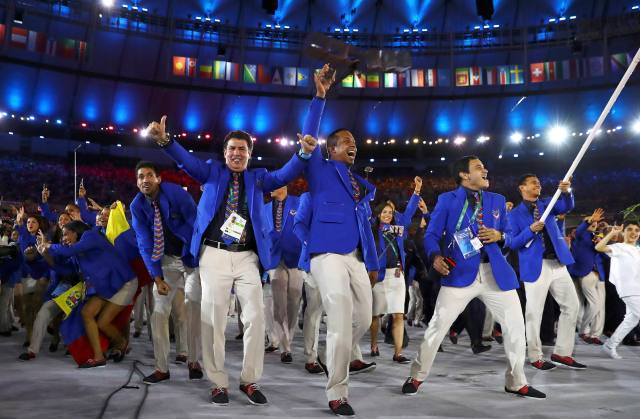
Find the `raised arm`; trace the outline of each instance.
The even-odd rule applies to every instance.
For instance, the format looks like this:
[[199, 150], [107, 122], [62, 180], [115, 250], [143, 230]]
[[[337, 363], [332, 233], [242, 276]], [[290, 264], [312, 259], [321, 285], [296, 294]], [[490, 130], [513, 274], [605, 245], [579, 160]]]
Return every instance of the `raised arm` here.
[[422, 185], [422, 179], [417, 175], [414, 179], [414, 191], [408, 203], [404, 213], [401, 214], [400, 220], [400, 224], [405, 227], [405, 235], [407, 228], [411, 223], [413, 217], [417, 210], [421, 200], [420, 196]]
[[610, 254], [612, 253], [612, 249], [608, 244], [613, 238], [620, 234], [623, 230], [623, 225], [619, 226], [613, 226], [612, 230], [601, 240], [595, 245], [595, 250], [602, 253]]
[[559, 185], [561, 192], [560, 196], [558, 200], [551, 211], [551, 215], [565, 214], [571, 211], [575, 207], [574, 197], [573, 193], [570, 191], [571, 183], [570, 181], [561, 181]]
[[56, 224], [57, 220], [57, 215], [52, 212], [48, 204], [48, 200], [50, 195], [50, 191], [46, 185], [44, 185], [41, 195], [41, 202], [38, 208], [41, 215], [46, 219]]
[[100, 244], [99, 240], [105, 240], [97, 233], [89, 229], [88, 231], [84, 232], [79, 241], [69, 246], [58, 244], [51, 244], [48, 250], [50, 255], [54, 257], [64, 257], [68, 258], [98, 247]]
[[97, 213], [90, 211], [87, 204], [86, 195], [86, 190], [82, 182], [79, 187], [78, 196], [76, 202], [79, 208], [82, 221], [91, 226], [94, 227], [96, 226]]

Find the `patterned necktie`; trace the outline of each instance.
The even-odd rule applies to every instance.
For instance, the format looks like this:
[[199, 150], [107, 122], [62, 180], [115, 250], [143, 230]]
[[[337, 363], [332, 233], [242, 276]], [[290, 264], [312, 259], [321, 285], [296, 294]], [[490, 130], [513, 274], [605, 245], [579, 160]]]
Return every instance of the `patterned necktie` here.
[[348, 174], [350, 178], [351, 186], [352, 184], [353, 194], [354, 199], [357, 203], [360, 199], [361, 194], [360, 187], [360, 186], [355, 178], [352, 173], [348, 169]]
[[283, 207], [283, 201], [276, 201], [275, 227], [276, 231], [279, 232], [282, 230]]
[[540, 221], [541, 216], [536, 203], [532, 203], [531, 205], [533, 209], [533, 216], [535, 222]]
[[232, 212], [237, 212], [238, 210], [239, 197], [240, 185], [240, 173], [236, 172], [232, 172], [232, 180], [229, 184], [229, 188], [227, 202], [225, 212], [225, 219], [229, 218]]
[[164, 242], [162, 221], [160, 209], [158, 203], [152, 200], [152, 204], [154, 208], [154, 242], [152, 254], [151, 258], [153, 261], [157, 261], [161, 259], [164, 253]]
[[482, 204], [480, 198], [480, 196], [478, 192], [474, 192], [473, 197], [474, 195], [475, 203], [475, 207], [476, 219], [479, 226], [483, 226], [483, 211]]

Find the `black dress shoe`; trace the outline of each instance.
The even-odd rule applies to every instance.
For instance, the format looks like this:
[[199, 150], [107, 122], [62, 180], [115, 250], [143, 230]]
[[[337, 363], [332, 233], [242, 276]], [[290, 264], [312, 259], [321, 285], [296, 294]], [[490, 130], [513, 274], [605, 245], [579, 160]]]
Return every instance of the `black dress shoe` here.
[[505, 392], [515, 394], [519, 396], [524, 397], [536, 399], [542, 399], [546, 398], [546, 394], [541, 392], [537, 390], [531, 386], [526, 385], [518, 390], [510, 390], [505, 387]]
[[471, 346], [471, 348], [474, 354], [479, 354], [488, 351], [492, 348], [491, 345], [489, 345], [475, 344]]
[[266, 353], [271, 353], [277, 351], [278, 348], [272, 345], [270, 345], [264, 349]]
[[285, 352], [281, 353], [281, 362], [284, 363], [289, 364], [293, 362], [292, 355], [290, 352]]
[[450, 331], [449, 336], [449, 338], [452, 344], [454, 344], [454, 345], [458, 343], [458, 336], [456, 332], [452, 331]]
[[375, 349], [371, 349], [370, 356], [373, 357], [380, 356], [379, 349], [377, 346]]
[[333, 400], [329, 402], [329, 406], [331, 410], [336, 416], [341, 417], [354, 417], [355, 413], [354, 411], [348, 402], [346, 398], [341, 398], [343, 399]]

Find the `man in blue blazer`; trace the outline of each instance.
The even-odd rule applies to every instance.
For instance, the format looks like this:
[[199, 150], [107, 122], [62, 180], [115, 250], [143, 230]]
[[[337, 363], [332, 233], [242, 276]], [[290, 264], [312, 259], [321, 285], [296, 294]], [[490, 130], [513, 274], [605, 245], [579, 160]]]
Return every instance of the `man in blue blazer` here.
[[268, 272], [273, 300], [273, 325], [274, 329], [270, 335], [275, 337], [275, 344], [280, 346], [281, 352], [281, 363], [292, 363], [291, 345], [297, 322], [297, 318], [302, 295], [303, 280], [302, 273], [298, 268], [301, 246], [299, 239], [293, 232], [294, 219], [299, 203], [299, 197], [288, 195], [286, 186], [271, 192], [272, 200], [264, 206], [265, 224], [272, 241], [271, 262], [268, 268]]
[[[532, 366], [541, 370], [549, 370], [560, 364], [575, 369], [587, 368], [572, 358], [579, 303], [576, 291], [566, 266], [572, 264], [574, 260], [555, 219], [556, 215], [568, 213], [574, 206], [574, 197], [570, 190], [570, 182], [560, 182], [561, 195], [544, 224], [540, 219], [549, 203], [550, 198], [540, 199], [541, 185], [537, 176], [533, 174], [524, 174], [520, 179], [518, 187], [523, 201], [510, 212], [508, 218], [513, 237], [508, 244], [511, 249], [519, 252], [520, 280], [524, 282], [526, 297], [525, 313], [528, 356]], [[558, 323], [556, 344], [550, 362], [544, 360], [541, 346], [540, 329], [544, 304], [549, 292], [559, 305], [561, 310]]]
[[189, 193], [179, 185], [168, 182], [162, 182], [158, 170], [152, 162], [140, 161], [136, 167], [137, 185], [140, 191], [130, 205], [132, 216], [132, 226], [135, 233], [140, 254], [154, 282], [153, 295], [154, 299], [153, 312], [150, 319], [153, 341], [155, 364], [155, 371], [143, 380], [146, 384], [155, 384], [170, 378], [169, 367], [169, 318], [173, 308], [178, 325], [178, 333], [183, 344], [186, 329], [187, 357], [183, 348], [178, 348], [176, 362], [188, 363], [190, 379], [200, 379], [204, 375], [198, 362], [200, 346], [200, 280], [196, 260], [189, 252], [193, 224], [196, 214], [195, 202]]
[[571, 249], [575, 262], [567, 267], [569, 272], [576, 282], [580, 304], [586, 299], [586, 304], [582, 318], [578, 323], [578, 330], [580, 338], [587, 343], [602, 345], [600, 338], [603, 332], [605, 316], [605, 272], [602, 258], [606, 255], [595, 250], [595, 245], [598, 240], [596, 233], [599, 221], [603, 218], [604, 210], [599, 208], [589, 217], [585, 218], [583, 222], [577, 227]]
[[459, 187], [452, 191], [441, 194], [433, 211], [424, 239], [426, 253], [433, 264], [433, 268], [442, 275], [441, 285], [434, 312], [417, 355], [411, 367], [411, 374], [402, 387], [402, 393], [409, 395], [416, 394], [421, 383], [427, 378], [441, 342], [455, 320], [473, 298], [479, 297], [502, 326], [507, 363], [505, 391], [524, 397], [545, 398], [545, 394], [528, 385], [524, 372], [525, 350], [525, 330], [521, 307], [516, 291], [519, 285], [515, 273], [502, 254], [501, 248], [511, 240], [508, 227], [505, 199], [502, 195], [486, 191], [489, 186], [488, 173], [481, 160], [475, 156], [464, 156], [453, 164], [453, 174]]
[[311, 274], [318, 286], [327, 318], [327, 352], [328, 382], [326, 388], [330, 409], [338, 415], [353, 415], [353, 410], [347, 401], [349, 371], [373, 368], [374, 363], [365, 365], [362, 361], [350, 362], [352, 346], [358, 343], [370, 326], [372, 313], [372, 287], [377, 278], [378, 262], [370, 220], [372, 213], [369, 203], [374, 199], [375, 186], [351, 171], [357, 152], [356, 140], [347, 129], [338, 129], [328, 136], [326, 142], [329, 159], [323, 159], [320, 149], [315, 149], [305, 173], [310, 189], [312, 214], [309, 232], [308, 251], [311, 256], [310, 266]]
[[244, 325], [244, 350], [243, 367], [240, 378], [240, 388], [252, 404], [264, 405], [268, 401], [257, 385], [263, 371], [265, 326], [260, 266], [265, 269], [270, 266], [271, 240], [264, 222], [264, 210], [263, 195], [287, 184], [298, 176], [308, 164], [317, 143], [316, 137], [324, 104], [324, 88], [330, 70], [327, 65], [314, 77], [317, 93], [311, 104], [300, 139], [302, 148], [280, 169], [270, 172], [265, 169], [247, 169], [253, 146], [252, 136], [245, 131], [231, 131], [223, 141], [224, 163], [211, 159], [204, 161], [194, 156], [169, 137], [165, 130], [166, 115], [159, 122], [152, 122], [147, 129], [148, 134], [192, 177], [204, 186], [195, 219], [190, 252], [196, 258], [199, 254], [202, 285], [202, 313], [203, 364], [208, 377], [214, 385], [211, 395], [211, 403], [219, 405], [228, 405], [228, 375], [224, 369], [225, 351], [225, 333], [229, 296], [233, 286], [242, 308], [241, 320]]

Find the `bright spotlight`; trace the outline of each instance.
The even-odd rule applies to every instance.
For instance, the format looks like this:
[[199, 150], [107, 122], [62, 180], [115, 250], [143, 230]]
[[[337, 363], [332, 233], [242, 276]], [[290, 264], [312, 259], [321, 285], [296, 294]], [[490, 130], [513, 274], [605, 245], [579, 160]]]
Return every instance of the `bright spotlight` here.
[[640, 119], [639, 119], [635, 121], [632, 126], [632, 131], [636, 134], [640, 134]]
[[549, 140], [555, 143], [560, 143], [564, 142], [567, 138], [569, 134], [567, 128], [560, 126], [556, 126], [551, 128], [548, 132], [548, 136]]
[[114, 0], [101, 0], [101, 3], [103, 7], [109, 8], [113, 6], [114, 4]]
[[466, 140], [466, 138], [461, 136], [459, 136], [454, 139], [454, 143], [455, 145], [459, 145], [463, 144]]
[[146, 138], [148, 135], [148, 131], [147, 129], [144, 129], [140, 130], [140, 135], [142, 138]]
[[523, 134], [519, 132], [515, 132], [511, 134], [510, 139], [512, 142], [516, 143], [520, 143], [523, 139]]

